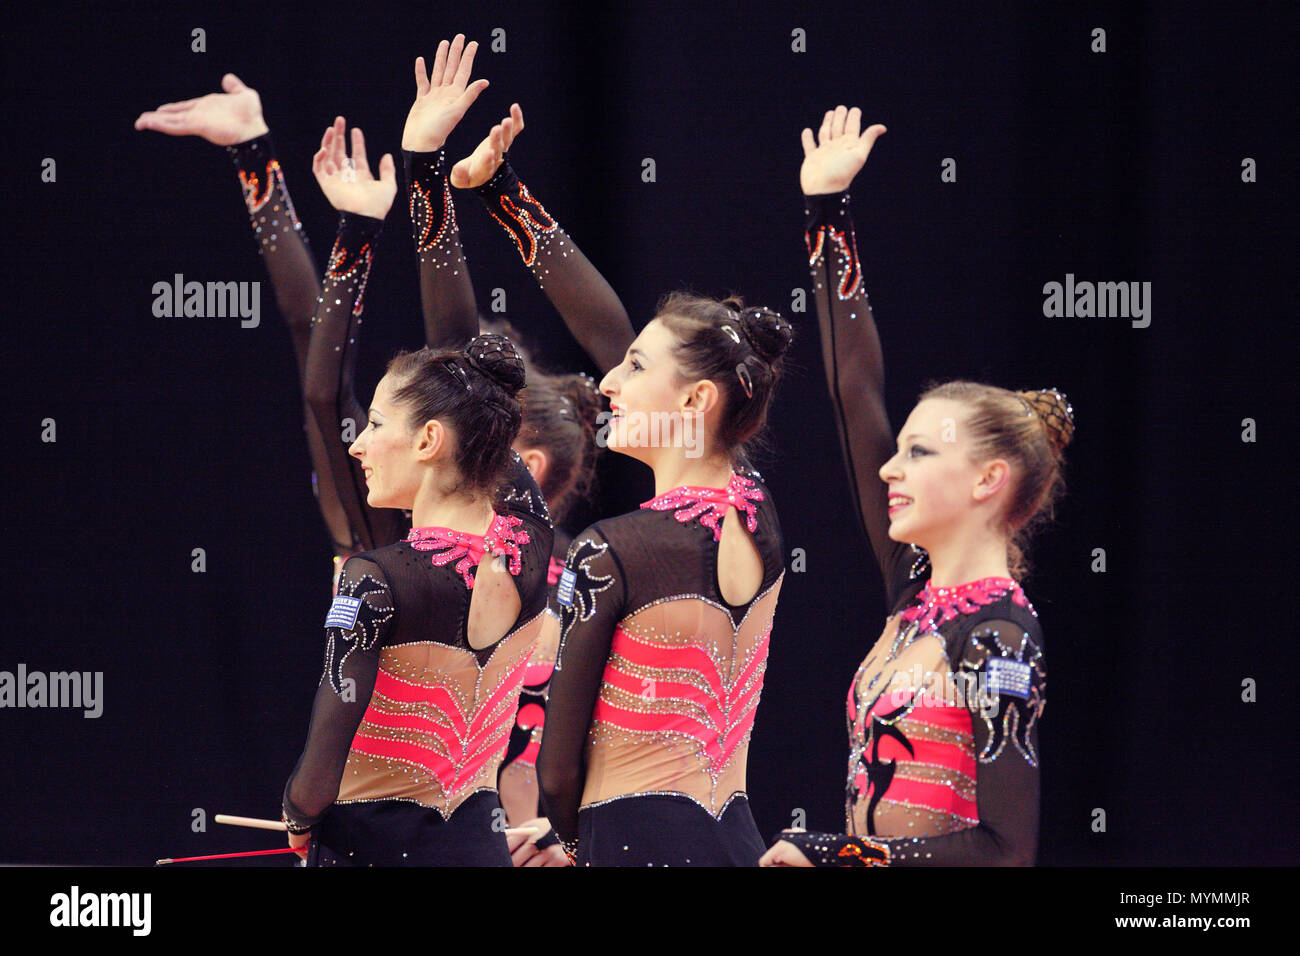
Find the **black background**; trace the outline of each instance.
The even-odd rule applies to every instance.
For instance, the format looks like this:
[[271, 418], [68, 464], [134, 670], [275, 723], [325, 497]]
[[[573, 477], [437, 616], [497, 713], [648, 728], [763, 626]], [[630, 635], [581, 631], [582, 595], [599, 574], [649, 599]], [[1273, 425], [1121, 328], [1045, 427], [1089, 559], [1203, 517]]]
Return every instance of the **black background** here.
[[[276, 845], [264, 835], [211, 826], [213, 812], [278, 817], [280, 789], [301, 747], [319, 668], [331, 553], [311, 492], [296, 372], [227, 156], [205, 142], [132, 130], [134, 117], [160, 103], [213, 91], [228, 69], [259, 90], [299, 214], [323, 264], [335, 222], [308, 169], [322, 130], [339, 112], [366, 131], [371, 158], [399, 149], [414, 59], [459, 30], [482, 44], [475, 72], [492, 82], [449, 142], [458, 159], [518, 100], [529, 126], [510, 155], [522, 177], [620, 292], [638, 329], [662, 292], [681, 287], [777, 307], [801, 332], [772, 419], [773, 454], [759, 463], [779, 500], [787, 546], [806, 550], [807, 572], [786, 575], [750, 757], [748, 790], [765, 835], [804, 808], [810, 828], [839, 829], [843, 818], [844, 690], [885, 615], [879, 578], [856, 528], [825, 392], [813, 315], [790, 312], [792, 289], [808, 286], [798, 179], [800, 130], [841, 102], [888, 126], [853, 190], [859, 245], [890, 372], [890, 418], [900, 425], [926, 380], [962, 376], [1014, 387], [1061, 387], [1077, 410], [1067, 499], [1037, 545], [1027, 589], [1045, 626], [1051, 699], [1043, 720], [1042, 864], [1275, 864], [1296, 862], [1293, 639], [1294, 437], [1290, 200], [1294, 184], [1292, 31], [1277, 5], [632, 3], [604, 9], [558, 3], [363, 3], [279, 6], [249, 3], [23, 7], [4, 25], [4, 309], [7, 457], [1, 669], [104, 671], [104, 716], [61, 710], [0, 710], [0, 862], [147, 864], [156, 858]], [[381, 242], [369, 286], [359, 395], [366, 398], [392, 350], [421, 343], [417, 288], [402, 189]], [[459, 198], [458, 219], [481, 306], [496, 286], [508, 290], [509, 316], [572, 369], [583, 360], [509, 245], [471, 197]], [[1151, 327], [1135, 330], [1126, 319], [1044, 318], [1042, 285], [1070, 273], [1082, 280], [1152, 282]], [[178, 274], [202, 281], [262, 281], [263, 322], [152, 316], [152, 285]], [[649, 471], [607, 461], [604, 503], [619, 512], [650, 496]], [[943, 158], [957, 159], [958, 182], [940, 182]], [[1106, 29], [1107, 53], [1090, 52], [1092, 28]], [[1242, 183], [1242, 158], [1257, 160], [1258, 182]], [[206, 549], [207, 573], [190, 572], [194, 547]], [[43, 158], [57, 160], [57, 182], [40, 181]], [[39, 440], [44, 418], [56, 419], [57, 443]], [[192, 28], [206, 29], [206, 53], [191, 52]], [[487, 48], [495, 27], [506, 30], [506, 53]], [[195, 807], [210, 816], [206, 834], [190, 829]], [[1243, 679], [1258, 682], [1258, 702], [1241, 701]], [[641, 182], [643, 158], [655, 158], [657, 182]], [[806, 30], [807, 53], [791, 52], [793, 29]], [[1105, 548], [1107, 572], [1092, 572], [1093, 548]], [[1258, 441], [1241, 441], [1244, 418], [1257, 422]]]

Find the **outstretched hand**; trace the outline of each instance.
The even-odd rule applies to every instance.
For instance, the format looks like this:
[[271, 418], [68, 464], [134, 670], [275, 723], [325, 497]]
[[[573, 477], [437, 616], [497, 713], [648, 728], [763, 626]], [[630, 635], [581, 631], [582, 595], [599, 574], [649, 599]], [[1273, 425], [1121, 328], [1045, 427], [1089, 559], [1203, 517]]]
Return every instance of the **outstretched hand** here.
[[478, 44], [473, 40], [466, 46], [464, 34], [458, 34], [450, 44], [446, 40], [440, 41], [431, 74], [426, 75], [424, 57], [415, 60], [416, 98], [408, 114], [402, 137], [402, 149], [426, 153], [439, 149], [479, 95], [489, 84], [487, 79], [469, 80]]
[[511, 105], [511, 115], [492, 128], [487, 136], [481, 141], [472, 154], [456, 163], [451, 170], [450, 178], [452, 185], [461, 188], [475, 188], [488, 181], [499, 167], [505, 152], [509, 149], [515, 138], [524, 129], [524, 121], [519, 103]]
[[877, 138], [886, 131], [886, 127], [877, 123], [860, 132], [861, 110], [856, 107], [850, 110], [843, 105], [825, 113], [816, 141], [810, 128], [802, 130], [802, 143], [805, 157], [800, 172], [800, 184], [805, 195], [836, 193], [847, 189], [864, 164]]
[[375, 179], [370, 170], [363, 134], [359, 128], [353, 128], [351, 135], [352, 157], [348, 158], [345, 147], [346, 125], [343, 117], [339, 116], [323, 135], [320, 148], [313, 157], [312, 170], [327, 199], [336, 210], [384, 219], [393, 203], [397, 188], [394, 161], [391, 154], [385, 152], [379, 163], [379, 179]]
[[269, 131], [263, 117], [259, 94], [230, 72], [222, 77], [222, 93], [214, 93], [185, 101], [163, 104], [155, 110], [142, 113], [133, 124], [136, 130], [153, 130], [174, 136], [195, 135], [222, 147], [253, 139]]

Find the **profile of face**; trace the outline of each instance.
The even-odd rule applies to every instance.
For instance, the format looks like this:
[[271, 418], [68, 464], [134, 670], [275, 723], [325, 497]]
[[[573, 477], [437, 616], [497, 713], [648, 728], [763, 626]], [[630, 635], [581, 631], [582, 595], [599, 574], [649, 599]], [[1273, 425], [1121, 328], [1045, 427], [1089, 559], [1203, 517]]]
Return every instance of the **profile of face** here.
[[445, 426], [436, 420], [415, 429], [408, 408], [395, 402], [394, 393], [398, 385], [390, 375], [385, 375], [377, 385], [368, 414], [369, 423], [349, 448], [349, 453], [362, 464], [368, 492], [366, 501], [371, 507], [413, 509], [417, 493], [428, 472], [429, 465], [450, 436]]
[[879, 469], [879, 476], [889, 487], [889, 538], [929, 549], [984, 523], [995, 529], [1009, 490], [1010, 470], [1006, 460], [972, 461], [972, 443], [964, 425], [969, 411], [963, 403], [949, 399], [930, 398], [916, 405], [899, 433], [896, 454]]
[[652, 465], [668, 447], [693, 457], [697, 454], [710, 411], [716, 411], [719, 397], [716, 387], [709, 381], [695, 382], [683, 377], [673, 352], [678, 343], [674, 333], [657, 318], [650, 321], [628, 348], [622, 363], [609, 371], [599, 384], [600, 392], [610, 399], [610, 417], [602, 431], [607, 447]]

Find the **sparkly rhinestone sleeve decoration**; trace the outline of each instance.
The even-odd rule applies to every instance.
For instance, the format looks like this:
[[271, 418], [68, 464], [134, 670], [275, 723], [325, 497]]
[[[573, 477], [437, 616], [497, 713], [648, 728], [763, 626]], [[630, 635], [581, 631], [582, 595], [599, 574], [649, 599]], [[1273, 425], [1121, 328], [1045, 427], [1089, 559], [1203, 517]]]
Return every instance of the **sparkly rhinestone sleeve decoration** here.
[[507, 558], [509, 573], [517, 576], [522, 569], [520, 545], [529, 543], [531, 539], [518, 516], [497, 514], [484, 537], [440, 527], [412, 528], [405, 540], [416, 550], [434, 552], [431, 559], [435, 566], [444, 566], [455, 561], [455, 570], [462, 575], [467, 590], [474, 587], [473, 571], [487, 553]]
[[721, 489], [690, 486], [675, 488], [641, 504], [641, 508], [662, 511], [673, 510], [675, 519], [684, 524], [698, 518], [701, 525], [711, 530], [715, 542], [720, 540], [722, 532], [720, 521], [730, 507], [734, 507], [743, 515], [747, 529], [752, 533], [757, 529], [757, 502], [764, 500], [764, 494], [752, 480], [733, 473], [726, 487]]
[[837, 292], [841, 301], [851, 298], [861, 291], [862, 275], [852, 220], [848, 213], [848, 193], [835, 195], [806, 197], [806, 217], [805, 240], [810, 266], [817, 266], [827, 252], [828, 243], [833, 248], [836, 259], [835, 272], [839, 278]]
[[509, 235], [517, 248], [524, 263], [531, 268], [535, 264], [540, 246], [557, 228], [556, 222], [518, 179], [508, 162], [503, 160], [496, 173], [485, 183], [473, 190], [483, 198], [490, 214]]
[[[388, 583], [379, 571], [359, 573], [357, 560], [349, 559], [340, 574], [339, 587], [326, 623], [327, 642], [325, 664], [326, 675], [336, 694], [343, 695], [342, 672], [348, 657], [356, 650], [370, 651], [381, 644], [395, 614]], [[336, 608], [347, 607], [349, 612], [344, 617]]]
[[447, 243], [458, 232], [450, 184], [447, 177], [445, 151], [441, 149], [434, 152], [416, 153], [408, 151], [404, 153], [409, 185], [409, 208], [416, 250], [423, 254]]
[[322, 294], [322, 301], [334, 295], [342, 305], [342, 295], [346, 292], [352, 300], [352, 314], [357, 317], [362, 313], [365, 288], [373, 259], [373, 247], [382, 229], [382, 220], [342, 212], [340, 219], [339, 230], [328, 261], [325, 275], [327, 283], [339, 283], [343, 288], [326, 288]]
[[852, 837], [841, 834], [813, 832], [782, 832], [781, 838], [798, 848], [815, 867], [853, 867], [886, 866], [891, 862], [888, 844], [860, 837]]
[[301, 226], [290, 198], [280, 165], [275, 157], [269, 133], [249, 141], [226, 147], [227, 153], [235, 163], [245, 202], [255, 234], [261, 246], [274, 251], [280, 236], [288, 231], [301, 232]]
[[971, 632], [968, 652], [959, 669], [971, 685], [984, 688], [978, 715], [984, 723], [988, 741], [976, 758], [982, 763], [990, 763], [998, 758], [1009, 739], [1030, 766], [1038, 767], [1038, 757], [1031, 739], [1032, 731], [1045, 706], [1046, 668], [1042, 649], [1030, 635], [1008, 622], [995, 622], [979, 626]]

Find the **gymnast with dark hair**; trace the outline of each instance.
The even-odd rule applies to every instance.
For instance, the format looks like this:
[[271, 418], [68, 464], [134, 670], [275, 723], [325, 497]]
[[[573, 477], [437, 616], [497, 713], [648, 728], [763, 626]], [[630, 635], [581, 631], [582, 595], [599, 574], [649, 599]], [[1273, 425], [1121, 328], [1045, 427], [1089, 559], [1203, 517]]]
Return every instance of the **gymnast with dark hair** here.
[[[365, 417], [351, 396], [363, 292], [379, 224], [353, 214], [331, 256], [332, 273], [355, 284], [355, 305], [312, 316], [312, 307], [324, 297], [255, 93], [230, 73], [222, 80], [225, 92], [163, 107], [140, 116], [135, 126], [178, 135], [198, 135], [227, 148], [236, 162], [249, 211], [281, 310], [290, 324], [306, 400], [306, 422], [318, 500], [335, 544], [335, 572], [352, 552], [399, 539], [410, 524], [400, 512], [369, 507], [360, 470], [346, 453], [345, 430], [364, 427]], [[458, 345], [478, 331], [479, 320], [459, 241], [442, 143], [487, 82], [468, 82], [476, 46], [460, 37], [440, 44], [430, 76], [421, 57], [416, 62], [417, 91], [402, 138], [427, 340], [431, 347]], [[589, 376], [549, 374], [529, 369], [522, 424], [514, 445], [540, 484], [557, 522], [591, 490], [597, 447], [593, 436], [601, 398]], [[549, 216], [540, 253], [525, 257], [547, 294], [599, 363], [609, 360], [600, 349], [623, 348], [634, 336], [625, 311], [610, 287]], [[534, 761], [544, 721], [545, 691], [558, 642], [558, 615], [554, 612], [543, 624], [525, 680], [521, 708], [502, 761], [501, 789], [510, 824], [546, 831], [546, 822], [538, 817]], [[346, 157], [344, 120], [340, 116], [326, 132], [313, 163], [319, 179], [326, 166], [335, 174], [336, 188], [369, 176], [361, 131], [352, 131], [353, 158]], [[462, 164], [461, 187], [481, 187], [503, 163], [502, 126], [498, 126]], [[561, 863], [553, 835], [543, 833], [541, 839], [513, 837], [516, 860], [528, 866]], [[497, 176], [497, 189], [477, 189], [492, 210], [524, 187]], [[516, 105], [517, 126], [504, 122], [506, 146], [523, 124]], [[554, 586], [561, 563], [552, 556], [548, 576]], [[567, 536], [555, 548], [563, 555]]]
[[785, 567], [781, 533], [771, 493], [758, 474], [744, 466], [744, 447], [763, 427], [793, 329], [773, 311], [677, 292], [668, 296], [600, 387], [610, 401], [612, 417], [605, 428], [609, 448], [646, 463], [654, 472], [655, 496], [635, 512], [598, 521], [573, 540], [558, 590], [564, 625], [537, 767], [545, 810], [574, 865], [755, 865], [764, 848], [747, 801], [746, 770], [749, 739], [765, 673], [771, 627]]
[[817, 138], [805, 128], [801, 182], [806, 204], [806, 237], [827, 378], [858, 518], [882, 572], [889, 612], [883, 631], [854, 676], [846, 699], [849, 738], [845, 833], [786, 831], [762, 857], [763, 866], [966, 865], [1033, 865], [1037, 847], [1040, 799], [1038, 725], [1045, 703], [1046, 670], [1042, 627], [1021, 585], [1027, 535], [1048, 516], [1062, 489], [1062, 452], [1073, 434], [1073, 412], [1064, 395], [1052, 389], [1020, 392], [961, 380], [926, 389], [895, 439], [886, 416], [881, 345], [863, 283], [847, 190], [885, 126], [861, 127], [861, 110], [841, 107], [826, 113]]

